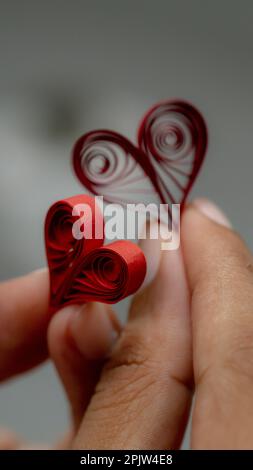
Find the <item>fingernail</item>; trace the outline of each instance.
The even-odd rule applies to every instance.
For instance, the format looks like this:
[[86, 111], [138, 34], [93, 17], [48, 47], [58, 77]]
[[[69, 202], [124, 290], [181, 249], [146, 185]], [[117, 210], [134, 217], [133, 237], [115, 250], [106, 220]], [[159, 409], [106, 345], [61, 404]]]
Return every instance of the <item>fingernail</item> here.
[[215, 204], [207, 199], [203, 198], [199, 198], [193, 201], [193, 206], [199, 210], [200, 212], [213, 221], [217, 223], [226, 227], [231, 228], [231, 223], [221, 209]]
[[104, 357], [113, 347], [118, 338], [119, 333], [115, 328], [115, 324], [111, 321], [110, 316], [107, 311], [107, 306], [100, 303], [89, 303], [78, 308], [74, 311], [69, 324], [69, 330], [78, 350], [87, 357], [91, 359], [96, 359], [100, 357]]
[[139, 242], [139, 245], [143, 252], [145, 256], [147, 264], [147, 270], [145, 278], [140, 290], [141, 291], [148, 285], [152, 282], [156, 275], [159, 267], [161, 256], [161, 241], [159, 235], [159, 226], [158, 222], [149, 221], [144, 224]]

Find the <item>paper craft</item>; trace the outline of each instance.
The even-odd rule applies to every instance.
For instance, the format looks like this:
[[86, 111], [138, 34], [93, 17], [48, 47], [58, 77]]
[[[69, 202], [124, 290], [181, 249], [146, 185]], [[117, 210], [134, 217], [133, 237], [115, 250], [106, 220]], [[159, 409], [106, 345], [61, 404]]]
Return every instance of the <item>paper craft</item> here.
[[52, 312], [67, 305], [96, 301], [107, 303], [114, 303], [135, 292], [143, 282], [146, 271], [146, 260], [141, 250], [136, 244], [129, 241], [117, 241], [104, 246], [104, 236], [95, 239], [95, 232], [92, 238], [75, 239], [72, 232], [73, 226], [78, 217], [72, 215], [73, 208], [78, 204], [86, 205], [86, 210], [82, 217], [88, 228], [95, 225], [95, 217], [103, 222], [103, 215], [95, 204], [95, 198], [85, 195], [80, 195], [56, 202], [48, 211], [45, 224], [45, 236], [47, 257], [50, 273], [50, 304]]
[[207, 149], [207, 130], [205, 122], [199, 111], [192, 105], [184, 101], [172, 100], [157, 104], [148, 111], [141, 122], [138, 130], [137, 147], [121, 134], [108, 130], [94, 130], [83, 135], [76, 143], [73, 150], [73, 163], [75, 172], [82, 185], [89, 191], [96, 195], [102, 195], [106, 201], [121, 204], [134, 203], [153, 200], [168, 205], [169, 216], [171, 217], [171, 203], [180, 203], [182, 208], [186, 198], [198, 174]]
[[[193, 105], [181, 100], [172, 100], [157, 104], [146, 113], [138, 129], [138, 142], [137, 146], [119, 133], [108, 130], [97, 130], [86, 133], [76, 143], [73, 150], [73, 162], [75, 173], [82, 184], [87, 190], [95, 195], [102, 195], [106, 201], [121, 204], [155, 201], [157, 203], [168, 204], [168, 214], [171, 219], [171, 204], [175, 203], [183, 205], [200, 169], [206, 152], [208, 139], [206, 124], [201, 114]], [[144, 279], [146, 271], [146, 263], [144, 255], [137, 245], [129, 241], [123, 240], [104, 245], [103, 216], [96, 204], [95, 198], [87, 195], [80, 195], [58, 201], [49, 209], [45, 224], [45, 237], [47, 257], [50, 273], [50, 305], [53, 312], [67, 305], [92, 301], [98, 301], [106, 303], [114, 303], [137, 291]], [[84, 229], [92, 231], [92, 236], [76, 239], [73, 235], [73, 227], [78, 218], [71, 213], [76, 204], [86, 204], [87, 208], [84, 212]], [[94, 224], [95, 220], [102, 225], [102, 237], [97, 236]]]

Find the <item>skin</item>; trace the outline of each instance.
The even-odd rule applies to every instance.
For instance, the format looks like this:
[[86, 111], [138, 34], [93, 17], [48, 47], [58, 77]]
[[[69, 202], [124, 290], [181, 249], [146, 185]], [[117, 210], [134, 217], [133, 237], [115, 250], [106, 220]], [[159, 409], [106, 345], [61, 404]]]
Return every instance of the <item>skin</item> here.
[[[0, 285], [0, 379], [4, 381], [35, 366], [45, 359], [49, 353], [64, 387], [73, 417], [73, 429], [65, 438], [52, 446], [56, 448], [103, 449], [166, 449], [179, 448], [187, 421], [194, 391], [195, 395], [191, 432], [191, 447], [195, 449], [240, 449], [253, 448], [253, 263], [251, 254], [239, 236], [231, 229], [225, 216], [207, 201], [194, 202], [184, 210], [181, 226], [181, 249], [175, 252], [160, 251], [160, 240], [146, 240], [141, 243], [149, 265], [148, 282], [133, 298], [126, 326], [122, 329], [110, 307], [100, 304], [67, 307], [51, 318], [47, 312], [48, 274], [46, 270], [29, 274], [24, 277], [4, 282]], [[30, 444], [5, 429], [0, 434], [0, 448], [40, 448], [40, 443]]]

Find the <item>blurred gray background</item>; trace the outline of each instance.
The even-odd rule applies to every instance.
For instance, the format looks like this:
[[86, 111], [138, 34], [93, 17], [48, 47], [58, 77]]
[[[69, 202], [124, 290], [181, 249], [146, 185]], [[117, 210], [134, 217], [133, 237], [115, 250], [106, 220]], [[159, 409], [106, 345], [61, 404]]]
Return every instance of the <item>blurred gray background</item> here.
[[[72, 173], [69, 156], [73, 142], [82, 133], [90, 129], [102, 127], [111, 128], [135, 138], [136, 125], [145, 110], [158, 100], [176, 96], [190, 100], [201, 109], [208, 123], [210, 136], [208, 157], [191, 196], [207, 196], [221, 206], [252, 248], [252, 179], [253, 165], [252, 152], [253, 66], [252, 62], [253, 46], [253, 2], [244, 0], [180, 1], [163, 0], [49, 1], [0, 1], [0, 208], [1, 212], [0, 235], [0, 273], [2, 279], [22, 274], [45, 265], [43, 234], [44, 216], [50, 204], [59, 198], [82, 192], [82, 188]], [[0, 391], [0, 424], [11, 426], [29, 438], [40, 440], [54, 439], [59, 432], [64, 432], [68, 421], [68, 412], [63, 393], [51, 365], [46, 365], [24, 377], [3, 385]], [[121, 316], [125, 317], [126, 303], [117, 306]]]

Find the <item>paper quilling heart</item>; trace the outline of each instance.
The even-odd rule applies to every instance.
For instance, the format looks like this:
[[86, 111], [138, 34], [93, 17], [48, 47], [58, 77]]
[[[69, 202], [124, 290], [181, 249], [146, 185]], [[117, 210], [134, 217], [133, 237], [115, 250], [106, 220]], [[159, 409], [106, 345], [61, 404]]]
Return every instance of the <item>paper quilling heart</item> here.
[[[50, 273], [50, 306], [52, 311], [73, 303], [84, 303], [90, 301], [98, 301], [106, 303], [114, 303], [135, 292], [143, 282], [146, 271], [146, 263], [144, 255], [137, 245], [129, 241], [117, 241], [104, 246], [103, 216], [96, 204], [94, 198], [86, 195], [80, 195], [56, 202], [48, 211], [45, 224], [45, 235], [47, 256]], [[78, 218], [72, 215], [73, 208], [78, 204], [82, 204], [86, 209], [82, 217], [87, 227], [91, 229], [92, 238], [75, 239], [72, 232], [73, 225]], [[95, 219], [97, 225], [102, 227], [102, 238], [95, 238]]]
[[[125, 137], [113, 131], [105, 130], [97, 130], [86, 133], [76, 143], [73, 150], [73, 162], [75, 173], [86, 189], [95, 195], [102, 195], [106, 201], [121, 204], [144, 202], [152, 202], [168, 204], [168, 214], [171, 219], [171, 204], [176, 203], [182, 206], [197, 176], [206, 153], [208, 137], [205, 121], [199, 111], [191, 104], [181, 100], [172, 100], [157, 104], [146, 113], [138, 129], [138, 146], [134, 145]], [[72, 229], [77, 217], [71, 215], [75, 204], [85, 204], [92, 209], [92, 214], [101, 221], [102, 215], [96, 208], [95, 199], [86, 195], [80, 195], [59, 201], [50, 208], [46, 217], [45, 230], [46, 251], [50, 273], [50, 306], [53, 311], [70, 304], [96, 300], [107, 303], [114, 303], [135, 292], [143, 282], [146, 270], [146, 263], [144, 255], [137, 245], [129, 241], [118, 241], [104, 246], [104, 237], [97, 238], [95, 232], [91, 238], [78, 240], [73, 237]], [[84, 223], [93, 229], [94, 219], [87, 210]]]
[[178, 203], [183, 205], [201, 167], [207, 148], [207, 130], [205, 122], [199, 111], [191, 104], [181, 100], [172, 100], [157, 104], [146, 113], [138, 129], [138, 145], [136, 146], [123, 136], [115, 132], [107, 130], [97, 130], [86, 133], [76, 143], [73, 150], [73, 162], [75, 173], [83, 185], [91, 192], [96, 195], [103, 195], [105, 200], [109, 202], [125, 204], [133, 202], [140, 202], [154, 200], [158, 203], [168, 204], [168, 212], [171, 217], [171, 203]]

